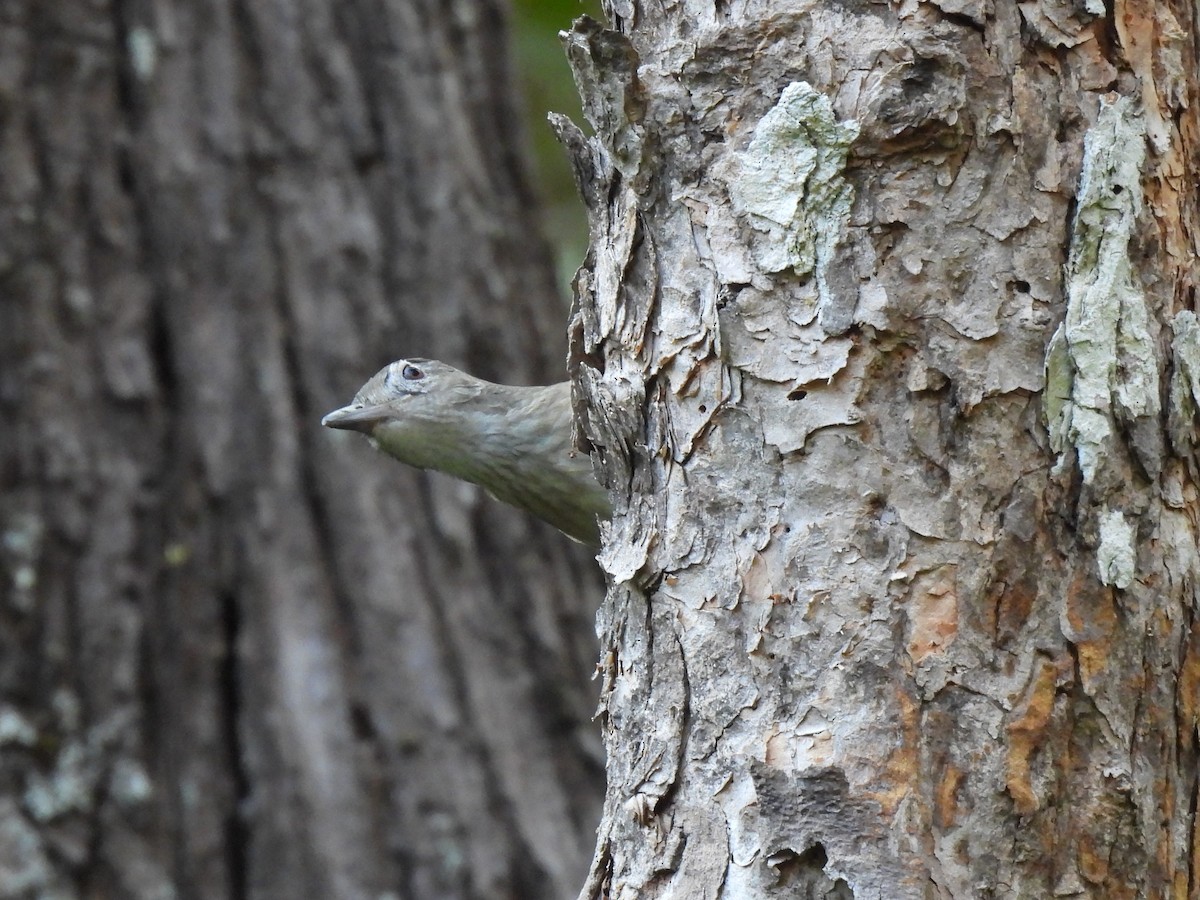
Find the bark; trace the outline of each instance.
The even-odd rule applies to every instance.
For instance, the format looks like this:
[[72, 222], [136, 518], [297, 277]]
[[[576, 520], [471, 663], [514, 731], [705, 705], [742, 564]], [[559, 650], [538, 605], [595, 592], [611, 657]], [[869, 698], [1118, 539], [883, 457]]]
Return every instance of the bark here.
[[609, 786], [593, 871], [582, 897], [1199, 897], [1197, 824], [1197, 407], [1200, 340], [1195, 304], [1200, 139], [1196, 8], [1184, 3], [822, 3], [785, 0], [667, 4], [609, 0], [610, 27], [581, 19], [566, 40], [594, 136], [559, 121], [590, 211], [592, 254], [579, 276], [574, 343], [585, 428], [618, 506], [601, 559], [611, 584], [599, 617]]
[[180, 3], [30, 1], [0, 11], [0, 169], [0, 580], [0, 897], [165, 898], [563, 897], [579, 888], [599, 806], [600, 750], [591, 731], [592, 610], [600, 591], [586, 552], [449, 480], [422, 477], [317, 423], [381, 365], [402, 354], [437, 356], [496, 380], [536, 382], [561, 378], [564, 315], [534, 218], [505, 56], [503, 9], [494, 2]]

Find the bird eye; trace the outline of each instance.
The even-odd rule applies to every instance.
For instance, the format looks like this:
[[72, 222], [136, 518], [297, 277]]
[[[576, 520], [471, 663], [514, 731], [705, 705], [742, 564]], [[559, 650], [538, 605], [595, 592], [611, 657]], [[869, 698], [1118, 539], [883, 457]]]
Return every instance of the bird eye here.
[[405, 380], [412, 381], [419, 380], [425, 377], [425, 373], [420, 369], [412, 365], [405, 365], [400, 373]]

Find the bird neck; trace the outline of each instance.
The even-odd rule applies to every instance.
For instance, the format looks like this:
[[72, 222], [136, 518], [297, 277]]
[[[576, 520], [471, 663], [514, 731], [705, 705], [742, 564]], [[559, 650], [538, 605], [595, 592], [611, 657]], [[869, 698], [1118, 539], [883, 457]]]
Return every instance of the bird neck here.
[[487, 485], [496, 474], [519, 468], [525, 462], [568, 450], [565, 441], [570, 435], [570, 412], [569, 395], [558, 397], [568, 386], [563, 384], [544, 387], [489, 385], [487, 392], [445, 397], [441, 404], [410, 411], [380, 425], [371, 436], [379, 449], [414, 466], [438, 470], [459, 478]]

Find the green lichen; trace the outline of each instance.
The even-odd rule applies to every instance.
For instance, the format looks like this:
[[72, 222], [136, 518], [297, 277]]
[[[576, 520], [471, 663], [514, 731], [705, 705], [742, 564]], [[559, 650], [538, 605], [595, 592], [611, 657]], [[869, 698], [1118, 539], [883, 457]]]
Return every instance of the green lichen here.
[[1047, 386], [1045, 405], [1052, 442], [1060, 453], [1073, 445], [1085, 481], [1092, 482], [1105, 459], [1117, 418], [1126, 423], [1159, 413], [1157, 364], [1146, 301], [1138, 286], [1130, 255], [1130, 244], [1142, 206], [1141, 172], [1145, 155], [1145, 128], [1130, 99], [1102, 101], [1096, 124], [1088, 134], [1066, 269], [1067, 315], [1051, 342], [1046, 362]]
[[849, 148], [860, 132], [855, 121], [838, 122], [828, 99], [806, 83], [796, 81], [785, 88], [777, 104], [762, 117], [746, 150], [738, 154], [728, 189], [734, 210], [768, 238], [754, 242], [755, 261], [768, 273], [792, 269], [801, 276], [815, 272], [822, 297], [826, 292], [824, 274], [849, 217], [854, 194], [851, 185], [842, 177]]

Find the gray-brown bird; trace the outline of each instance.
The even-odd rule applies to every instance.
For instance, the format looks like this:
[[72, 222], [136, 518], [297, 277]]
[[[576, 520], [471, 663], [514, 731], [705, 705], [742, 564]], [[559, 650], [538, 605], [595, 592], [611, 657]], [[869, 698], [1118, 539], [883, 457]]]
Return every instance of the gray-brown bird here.
[[606, 518], [612, 513], [606, 491], [596, 481], [589, 456], [573, 447], [570, 384], [566, 382], [542, 387], [506, 386], [480, 380], [439, 361], [412, 358], [395, 361], [376, 374], [359, 390], [352, 403], [323, 417], [323, 426], [362, 432], [376, 448], [405, 463], [423, 469], [434, 469], [481, 486], [498, 499], [534, 514], [580, 542], [594, 547], [600, 544], [597, 518]]

